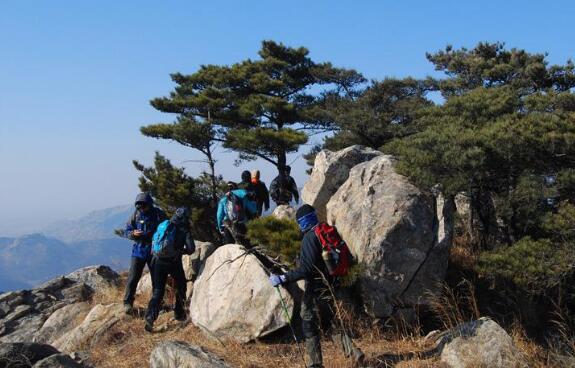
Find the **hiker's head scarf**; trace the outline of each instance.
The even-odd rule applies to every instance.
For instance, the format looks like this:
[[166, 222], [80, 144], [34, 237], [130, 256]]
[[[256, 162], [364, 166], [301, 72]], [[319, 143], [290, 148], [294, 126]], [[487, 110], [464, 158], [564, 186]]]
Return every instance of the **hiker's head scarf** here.
[[302, 232], [306, 232], [318, 224], [319, 221], [316, 213], [314, 208], [309, 205], [305, 204], [299, 208], [296, 213], [296, 217], [299, 227]]

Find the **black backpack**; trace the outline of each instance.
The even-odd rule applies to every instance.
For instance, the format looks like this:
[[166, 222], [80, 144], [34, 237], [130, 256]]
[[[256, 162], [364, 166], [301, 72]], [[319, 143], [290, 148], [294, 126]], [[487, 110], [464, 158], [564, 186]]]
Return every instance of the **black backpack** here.
[[282, 202], [287, 202], [289, 203], [292, 199], [292, 193], [290, 189], [291, 183], [289, 176], [280, 175], [274, 179], [273, 187], [269, 189], [271, 189], [270, 195], [275, 202], [281, 201]]

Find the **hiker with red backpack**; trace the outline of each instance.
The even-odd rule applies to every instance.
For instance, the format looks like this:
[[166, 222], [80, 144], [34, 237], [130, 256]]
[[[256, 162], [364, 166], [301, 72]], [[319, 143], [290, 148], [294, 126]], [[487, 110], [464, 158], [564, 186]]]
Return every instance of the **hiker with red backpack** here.
[[250, 218], [254, 218], [257, 214], [257, 207], [254, 193], [243, 189], [238, 189], [234, 182], [228, 182], [228, 189], [226, 193], [219, 201], [217, 213], [217, 226], [223, 238], [223, 244], [237, 244], [248, 245], [245, 236], [247, 232], [246, 224]]
[[[320, 339], [320, 326], [318, 312], [324, 303], [334, 303], [328, 299], [331, 294], [328, 289], [333, 283], [337, 277], [346, 275], [349, 269], [351, 261], [351, 255], [347, 246], [337, 232], [336, 228], [324, 223], [320, 223], [313, 207], [305, 204], [296, 211], [296, 218], [303, 235], [301, 250], [299, 258], [299, 267], [285, 274], [270, 274], [270, 281], [273, 286], [305, 280], [305, 288], [301, 308], [302, 329], [305, 341], [305, 346], [310, 367], [316, 368], [323, 367]], [[354, 346], [350, 337], [343, 330], [331, 336], [337, 344], [342, 347], [346, 357], [352, 357], [358, 364], [363, 360], [364, 354]]]
[[186, 317], [185, 307], [185, 303], [187, 283], [182, 263], [182, 254], [192, 254], [195, 250], [195, 243], [190, 233], [189, 214], [188, 209], [183, 207], [177, 209], [170, 220], [166, 220], [159, 224], [152, 241], [152, 270], [153, 290], [151, 299], [149, 302], [145, 318], [145, 330], [149, 332], [153, 332], [153, 325], [158, 316], [164, 296], [165, 289], [168, 276], [171, 276], [175, 284], [175, 295], [174, 316], [177, 321], [185, 321]]

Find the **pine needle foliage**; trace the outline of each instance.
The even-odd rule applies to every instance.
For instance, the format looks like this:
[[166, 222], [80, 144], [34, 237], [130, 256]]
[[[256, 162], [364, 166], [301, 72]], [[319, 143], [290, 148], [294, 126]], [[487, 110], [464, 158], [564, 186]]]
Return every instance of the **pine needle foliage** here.
[[289, 265], [294, 265], [296, 257], [298, 256], [300, 250], [302, 237], [298, 226], [295, 221], [278, 219], [273, 216], [267, 216], [251, 221], [248, 225], [248, 229], [247, 236], [252, 244], [264, 248], [269, 255], [275, 258], [279, 257], [280, 262]]

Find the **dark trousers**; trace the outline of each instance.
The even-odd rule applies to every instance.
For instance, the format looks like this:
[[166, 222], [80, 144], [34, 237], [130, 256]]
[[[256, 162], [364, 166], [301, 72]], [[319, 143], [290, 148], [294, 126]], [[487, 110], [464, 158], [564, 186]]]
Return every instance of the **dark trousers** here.
[[169, 274], [173, 279], [175, 284], [175, 301], [174, 312], [176, 319], [185, 318], [186, 279], [182, 264], [181, 257], [177, 257], [165, 259], [154, 257], [153, 264], [153, 291], [151, 300], [150, 300], [146, 314], [147, 321], [154, 321], [157, 319], [162, 303], [165, 291], [166, 283]]
[[257, 217], [261, 217], [263, 212], [263, 208], [264, 204], [263, 201], [257, 201]]
[[245, 236], [247, 232], [247, 226], [243, 223], [229, 224], [224, 224], [223, 231], [223, 245], [230, 244], [238, 244], [242, 245], [247, 246], [249, 245]]
[[[326, 288], [314, 282], [306, 282], [306, 285], [301, 307], [302, 330], [305, 341], [306, 354], [309, 367], [323, 367], [320, 339], [321, 325], [325, 326], [332, 331], [332, 339], [340, 348], [344, 353], [346, 357], [352, 357], [357, 360], [362, 353], [353, 344], [352, 340], [349, 336], [334, 319], [336, 316], [335, 304], [331, 294]], [[320, 314], [321, 316], [321, 324], [320, 326]]]
[[[132, 257], [127, 282], [125, 294], [124, 299], [124, 304], [133, 304], [137, 286], [142, 275], [144, 267], [147, 264], [149, 272], [152, 277], [152, 271], [151, 258], [145, 259], [140, 258], [136, 257]], [[153, 277], [152, 279], [152, 286], [153, 284]]]

